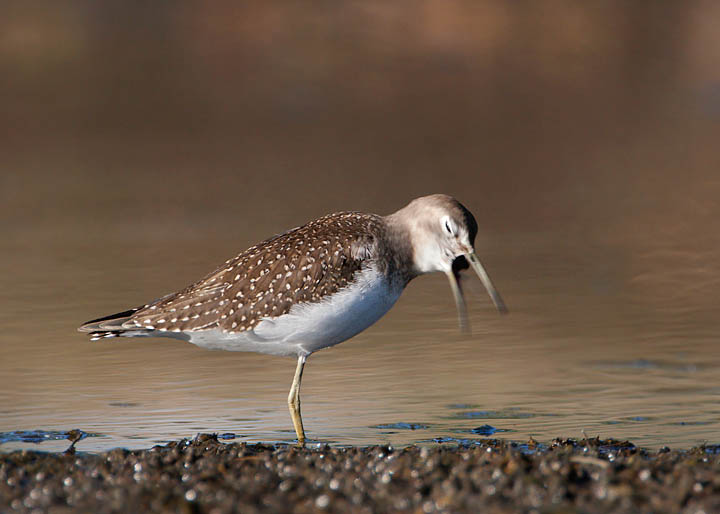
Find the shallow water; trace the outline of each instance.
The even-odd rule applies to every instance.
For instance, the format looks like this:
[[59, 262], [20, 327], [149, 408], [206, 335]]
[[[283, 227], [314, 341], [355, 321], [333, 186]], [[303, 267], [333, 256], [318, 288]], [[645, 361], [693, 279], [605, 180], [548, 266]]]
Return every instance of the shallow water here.
[[418, 277], [387, 316], [353, 340], [311, 356], [305, 370], [301, 403], [309, 439], [336, 444], [406, 444], [491, 437], [545, 442], [555, 437], [609, 436], [649, 447], [720, 443], [720, 316], [720, 161], [717, 3], [657, 4], [651, 12], [628, 1], [583, 7], [571, 1], [530, 9], [505, 2], [429, 2], [409, 21], [401, 4], [366, 3], [310, 12], [299, 5], [249, 4], [236, 12], [230, 4], [179, 9], [130, 3], [116, 9], [77, 2], [59, 12], [51, 1], [42, 9], [18, 7], [0, 19], [1, 97], [5, 98], [0, 156], [0, 451], [37, 446], [16, 432], [39, 433], [43, 450], [65, 449], [62, 432], [75, 428], [92, 435], [77, 443], [79, 450], [97, 451], [118, 446], [140, 448], [205, 432], [235, 434], [240, 441], [291, 441], [294, 434], [285, 402], [296, 362], [269, 356], [205, 351], [183, 342], [155, 339], [91, 342], [75, 328], [86, 320], [135, 306], [189, 284], [252, 243], [329, 212], [350, 209], [389, 214], [416, 196], [442, 191], [457, 196], [479, 219], [477, 250], [511, 311], [499, 317], [484, 292], [469, 289], [472, 335], [459, 334], [451, 293], [443, 276]]
[[[471, 292], [472, 335], [459, 334], [453, 304], [444, 276], [426, 276], [414, 281], [391, 312], [375, 326], [351, 341], [313, 355], [307, 363], [302, 390], [304, 420], [310, 440], [345, 445], [393, 444], [399, 445], [490, 436], [519, 440], [598, 435], [631, 440], [637, 445], [686, 447], [717, 440], [720, 419], [718, 367], [720, 363], [709, 326], [692, 323], [693, 313], [662, 311], [632, 285], [634, 277], [608, 254], [597, 268], [579, 246], [549, 244], [547, 237], [485, 237], [484, 259], [512, 311], [499, 317], [486, 297]], [[15, 344], [3, 346], [2, 431], [80, 429], [95, 436], [77, 443], [79, 449], [94, 451], [115, 447], [143, 448], [203, 432], [232, 433], [241, 441], [291, 441], [294, 435], [285, 402], [295, 363], [292, 359], [250, 354], [206, 351], [175, 340], [147, 339], [92, 342], [74, 331], [80, 320], [139, 303], [140, 295], [129, 283], [137, 276], [150, 278], [137, 288], [165, 292], [185, 274], [190, 281], [196, 263], [166, 267], [132, 254], [131, 249], [116, 245], [107, 251], [115, 254], [114, 274], [87, 274], [87, 268], [99, 267], [93, 252], [78, 252], [61, 274], [48, 270], [42, 276], [43, 287], [26, 292], [28, 308], [19, 307], [7, 339]], [[49, 300], [67, 285], [82, 283], [90, 294], [54, 304]], [[184, 261], [163, 246], [152, 250], [158, 260]], [[63, 449], [68, 443], [54, 439], [42, 442], [42, 449]], [[3, 443], [4, 450], [35, 445], [17, 440]], [[221, 254], [221, 241], [204, 241], [201, 245]], [[32, 313], [42, 324], [17, 322]]]

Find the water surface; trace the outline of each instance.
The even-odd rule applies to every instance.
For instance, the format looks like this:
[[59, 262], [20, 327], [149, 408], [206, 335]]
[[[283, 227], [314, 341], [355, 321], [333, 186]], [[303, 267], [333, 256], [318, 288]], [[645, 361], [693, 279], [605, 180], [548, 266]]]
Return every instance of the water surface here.
[[97, 451], [118, 446], [140, 448], [205, 432], [234, 434], [239, 441], [289, 441], [295, 436], [285, 402], [296, 362], [278, 357], [205, 351], [183, 342], [159, 339], [90, 342], [75, 329], [86, 320], [129, 308], [183, 287], [253, 243], [329, 212], [352, 209], [389, 214], [419, 195], [441, 192], [456, 195], [479, 219], [477, 250], [511, 310], [499, 317], [482, 291], [470, 297], [472, 335], [459, 334], [450, 290], [442, 275], [417, 278], [386, 318], [352, 340], [312, 356], [306, 367], [301, 398], [308, 437], [333, 444], [406, 444], [490, 437], [546, 442], [555, 437], [608, 436], [649, 447], [720, 443], [719, 315], [720, 290], [720, 99], [718, 3], [708, 2], [641, 4], [632, 2], [527, 4], [456, 0], [415, 4], [372, 2], [333, 4], [309, 10], [299, 3], [187, 4], [75, 2], [12, 7], [0, 19], [0, 98], [4, 98], [0, 130], [0, 412], [0, 451], [23, 447], [65, 449], [62, 433], [73, 428], [92, 435], [77, 443], [79, 450]]
[[[443, 276], [425, 276], [413, 282], [393, 310], [374, 327], [342, 345], [314, 354], [307, 363], [302, 390], [304, 420], [310, 439], [337, 444], [404, 444], [490, 435], [519, 440], [594, 435], [628, 438], [640, 446], [687, 446], [715, 440], [720, 424], [718, 359], [713, 335], [684, 308], [673, 314], [633, 285], [634, 276], [610, 255], [587, 255], [583, 248], [551, 244], [546, 237], [485, 237], [483, 255], [512, 312], [500, 317], [484, 295], [471, 295], [472, 336], [459, 334], [450, 291]], [[26, 306], [18, 305], [4, 337], [14, 344], [2, 346], [2, 430], [68, 430], [74, 428], [100, 435], [80, 442], [80, 449], [100, 450], [118, 446], [141, 448], [203, 432], [232, 433], [242, 441], [290, 441], [294, 435], [285, 403], [295, 364], [293, 359], [252, 354], [206, 351], [184, 342], [164, 339], [134, 339], [92, 342], [74, 330], [81, 320], [140, 303], [142, 294], [165, 293], [182, 280], [195, 278], [198, 257], [180, 258], [164, 245], [152, 249], [153, 260], [134, 255], [132, 249], [116, 243], [108, 251], [117, 256], [106, 272], [88, 275], [87, 269], [98, 268], [97, 253], [67, 247], [69, 265], [61, 272], [38, 270], [43, 286], [24, 291]], [[53, 297], [75, 283], [91, 294], [52, 302]], [[223, 241], [194, 242], [208, 253], [223, 252]], [[61, 449], [65, 442], [46, 441], [43, 449]], [[29, 443], [15, 441], [4, 444], [3, 449], [26, 447]], [[34, 265], [28, 258], [15, 263], [21, 271]], [[20, 322], [30, 317], [43, 320], [41, 324]], [[130, 284], [139, 277], [150, 277], [147, 283]]]

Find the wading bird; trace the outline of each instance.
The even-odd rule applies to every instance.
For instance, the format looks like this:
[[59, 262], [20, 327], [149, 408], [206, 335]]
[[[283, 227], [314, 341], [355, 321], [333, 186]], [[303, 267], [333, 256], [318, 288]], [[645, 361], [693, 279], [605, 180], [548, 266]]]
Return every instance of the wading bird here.
[[458, 279], [461, 270], [472, 267], [484, 285], [498, 310], [506, 313], [506, 307], [473, 250], [478, 226], [472, 214], [457, 200], [446, 195], [437, 194], [416, 199], [400, 210], [387, 216], [354, 212], [342, 212], [328, 215], [259, 243], [236, 256], [202, 279], [181, 290], [136, 308], [87, 322], [78, 330], [88, 332], [93, 340], [117, 337], [173, 337], [210, 349], [245, 351], [297, 357], [297, 366], [288, 399], [289, 408], [299, 443], [304, 443], [305, 435], [301, 416], [299, 391], [305, 361], [313, 352], [341, 343], [369, 327], [392, 307], [410, 280], [425, 273], [442, 272], [447, 275], [457, 306], [461, 329], [467, 329], [466, 307]]

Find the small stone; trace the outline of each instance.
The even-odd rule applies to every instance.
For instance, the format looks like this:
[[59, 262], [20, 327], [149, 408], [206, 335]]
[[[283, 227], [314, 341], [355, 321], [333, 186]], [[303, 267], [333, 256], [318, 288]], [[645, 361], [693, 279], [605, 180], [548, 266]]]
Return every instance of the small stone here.
[[328, 507], [330, 503], [330, 498], [328, 495], [324, 494], [316, 498], [315, 504], [317, 508], [324, 509]]

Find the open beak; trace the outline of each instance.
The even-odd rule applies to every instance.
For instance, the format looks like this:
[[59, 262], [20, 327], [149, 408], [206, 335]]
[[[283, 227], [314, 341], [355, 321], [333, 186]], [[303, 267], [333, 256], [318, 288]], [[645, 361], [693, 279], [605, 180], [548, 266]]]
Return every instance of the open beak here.
[[504, 314], [509, 313], [502, 298], [494, 286], [487, 273], [474, 252], [470, 252], [466, 257], [482, 282], [499, 313]]
[[[490, 297], [497, 309], [501, 314], [506, 314], [508, 311], [502, 298], [494, 286], [487, 273], [474, 252], [470, 252], [464, 256], [476, 273], [485, 287]], [[458, 312], [459, 323], [461, 332], [470, 332], [467, 312], [467, 308], [459, 281], [459, 276], [460, 268], [454, 268], [446, 273], [447, 274], [455, 300]]]
[[455, 300], [458, 313], [458, 318], [460, 331], [464, 333], [470, 333], [470, 328], [468, 318], [467, 308], [459, 280], [459, 270], [454, 269], [447, 272], [447, 274], [453, 295]]

